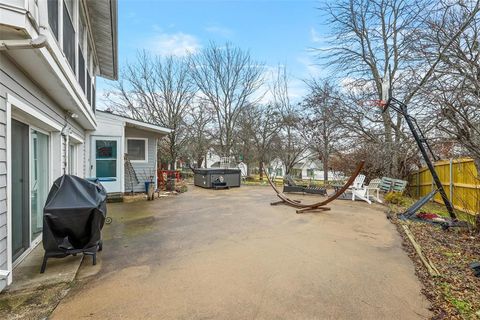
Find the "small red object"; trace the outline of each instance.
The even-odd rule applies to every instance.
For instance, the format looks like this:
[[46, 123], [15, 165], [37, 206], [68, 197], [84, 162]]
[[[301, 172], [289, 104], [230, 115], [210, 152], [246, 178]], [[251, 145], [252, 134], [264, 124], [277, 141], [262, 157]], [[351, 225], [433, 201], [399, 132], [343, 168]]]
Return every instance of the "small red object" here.
[[417, 217], [426, 220], [431, 220], [435, 219], [440, 218], [440, 216], [434, 213], [433, 213], [422, 212], [417, 214]]

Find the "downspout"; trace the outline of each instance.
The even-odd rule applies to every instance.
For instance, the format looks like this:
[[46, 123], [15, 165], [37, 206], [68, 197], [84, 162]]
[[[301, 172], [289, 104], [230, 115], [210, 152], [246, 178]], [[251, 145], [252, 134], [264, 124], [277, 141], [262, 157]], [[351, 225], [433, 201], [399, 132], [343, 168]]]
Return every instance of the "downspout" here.
[[[46, 34], [48, 27], [48, 16], [47, 1], [38, 1], [39, 19], [38, 30], [39, 36], [33, 39], [9, 40], [0, 40], [0, 51], [12, 50], [19, 49], [36, 49], [45, 47], [47, 44], [47, 38]], [[26, 14], [30, 20], [35, 24], [35, 20], [32, 15], [31, 11], [27, 11]]]

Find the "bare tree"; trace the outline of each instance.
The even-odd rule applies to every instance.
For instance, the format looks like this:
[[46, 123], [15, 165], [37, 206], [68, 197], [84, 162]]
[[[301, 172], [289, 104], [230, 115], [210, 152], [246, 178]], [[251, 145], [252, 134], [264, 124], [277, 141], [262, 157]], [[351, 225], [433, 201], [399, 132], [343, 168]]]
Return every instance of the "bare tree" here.
[[460, 28], [476, 9], [477, 13], [472, 21], [444, 53], [437, 69], [432, 78], [431, 85], [422, 93], [430, 103], [430, 113], [436, 114], [435, 121], [439, 129], [447, 134], [467, 151], [468, 155], [474, 158], [477, 168], [480, 168], [480, 15], [478, 11], [479, 6], [478, 1], [466, 1], [459, 5], [449, 9], [437, 19], [430, 22], [431, 30], [425, 37], [425, 41], [430, 47], [437, 48], [444, 46], [445, 42], [452, 37], [451, 33]]
[[199, 54], [191, 56], [189, 62], [191, 75], [199, 89], [201, 93], [200, 97], [209, 103], [215, 111], [215, 118], [217, 123], [219, 152], [221, 156], [230, 156], [235, 140], [235, 127], [241, 111], [251, 103], [256, 103], [255, 95], [263, 83], [263, 65], [252, 59], [248, 51], [245, 51], [228, 43], [221, 47], [218, 46], [214, 43], [210, 43], [210, 45], [202, 50]]
[[242, 113], [240, 124], [240, 136], [244, 146], [248, 146], [252, 153], [253, 158], [257, 161], [259, 168], [260, 180], [263, 180], [263, 164], [271, 160], [274, 152], [274, 143], [281, 128], [282, 124], [282, 120], [280, 112], [274, 105], [269, 104], [267, 105], [257, 104], [251, 106]]
[[310, 92], [304, 100], [303, 105], [302, 134], [308, 143], [310, 148], [318, 157], [322, 161], [324, 173], [324, 181], [328, 182], [329, 161], [332, 153], [339, 150], [338, 147], [344, 135], [345, 129], [341, 124], [341, 118], [338, 119], [340, 106], [342, 102], [337, 91], [329, 81], [325, 80], [312, 80], [307, 82]]
[[[329, 47], [320, 51], [320, 55], [329, 65], [333, 65], [342, 76], [353, 79], [351, 82], [363, 87], [371, 86], [372, 90], [361, 99], [382, 99], [382, 82], [387, 81], [390, 87], [395, 88], [395, 97], [409, 104], [421, 88], [425, 87], [443, 57], [445, 52], [469, 24], [473, 17], [471, 13], [456, 31], [455, 29], [436, 51], [428, 51], [428, 54], [420, 54], [418, 48], [422, 43], [418, 36], [424, 30], [428, 30], [429, 13], [434, 13], [444, 9], [435, 2], [422, 0], [416, 1], [389, 0], [341, 0], [328, 3], [323, 9], [329, 17], [328, 22], [333, 31]], [[385, 112], [374, 117], [374, 124], [382, 124], [378, 149], [383, 151], [386, 165], [386, 173], [396, 176], [400, 175], [401, 152], [399, 147], [403, 142], [404, 135], [402, 117]]]
[[200, 103], [199, 105], [191, 109], [188, 114], [189, 122], [186, 135], [187, 143], [185, 150], [185, 154], [189, 159], [193, 159], [197, 168], [201, 167], [206, 156], [212, 144], [213, 138], [211, 125], [213, 118], [211, 113], [207, 105]]
[[276, 71], [271, 90], [273, 98], [273, 103], [276, 109], [280, 112], [282, 127], [278, 135], [276, 143], [278, 156], [285, 166], [286, 174], [290, 174], [294, 166], [303, 160], [308, 156], [306, 152], [308, 148], [301, 134], [301, 117], [299, 113], [300, 109], [300, 105], [293, 105], [290, 100], [288, 85], [288, 76], [285, 66], [279, 66]]
[[107, 95], [110, 107], [122, 113], [126, 113], [136, 119], [147, 121], [173, 130], [165, 141], [160, 143], [161, 155], [167, 155], [166, 160], [170, 162], [171, 169], [175, 168], [177, 158], [186, 142], [185, 130], [186, 124], [184, 119], [189, 106], [195, 94], [195, 87], [189, 75], [189, 69], [185, 59], [177, 57], [153, 57], [144, 51], [138, 54], [136, 63], [128, 63], [120, 76], [120, 80], [115, 83]]

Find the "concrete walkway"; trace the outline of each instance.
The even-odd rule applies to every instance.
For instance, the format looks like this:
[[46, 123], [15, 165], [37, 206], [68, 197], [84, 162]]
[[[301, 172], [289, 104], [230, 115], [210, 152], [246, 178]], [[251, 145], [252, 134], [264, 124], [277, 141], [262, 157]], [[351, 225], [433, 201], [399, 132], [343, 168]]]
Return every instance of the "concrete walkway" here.
[[[421, 286], [414, 273], [413, 264], [401, 247], [400, 237], [379, 206], [343, 200], [334, 201], [331, 211], [296, 215], [294, 209], [284, 206], [270, 206], [269, 202], [276, 199], [269, 187], [244, 187], [222, 191], [205, 190], [191, 186], [190, 191], [177, 197], [145, 202], [109, 205], [109, 214], [113, 216], [113, 223], [104, 228], [104, 251], [99, 254], [99, 264], [94, 267], [85, 261], [78, 276], [79, 283], [56, 308], [50, 319], [314, 319], [424, 319], [429, 317], [428, 303], [421, 293]], [[315, 196], [305, 196], [305, 202], [319, 199]]]

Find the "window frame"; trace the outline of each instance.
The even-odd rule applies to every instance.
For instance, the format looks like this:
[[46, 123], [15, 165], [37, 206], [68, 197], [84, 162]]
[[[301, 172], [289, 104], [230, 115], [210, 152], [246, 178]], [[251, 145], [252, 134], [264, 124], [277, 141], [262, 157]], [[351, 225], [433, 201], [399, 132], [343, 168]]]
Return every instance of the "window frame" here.
[[[77, 72], [78, 66], [78, 39], [77, 15], [75, 11], [78, 11], [78, 5], [76, 5], [76, 1], [73, 2], [74, 6], [73, 8], [74, 12], [70, 13], [68, 9], [68, 5], [67, 5], [65, 0], [61, 1], [62, 5], [62, 51], [68, 65], [72, 71], [76, 79], [78, 79], [78, 70]], [[70, 20], [72, 26], [73, 32], [73, 67], [71, 64], [66, 52], [65, 35], [65, 21], [66, 15]]]
[[144, 141], [145, 145], [145, 151], [144, 156], [145, 156], [143, 160], [134, 160], [129, 158], [130, 162], [135, 163], [148, 163], [148, 138], [136, 137], [129, 137], [127, 138], [126, 139], [126, 144], [125, 148], [127, 156], [129, 155], [128, 148], [128, 144], [129, 140], [140, 140]]

